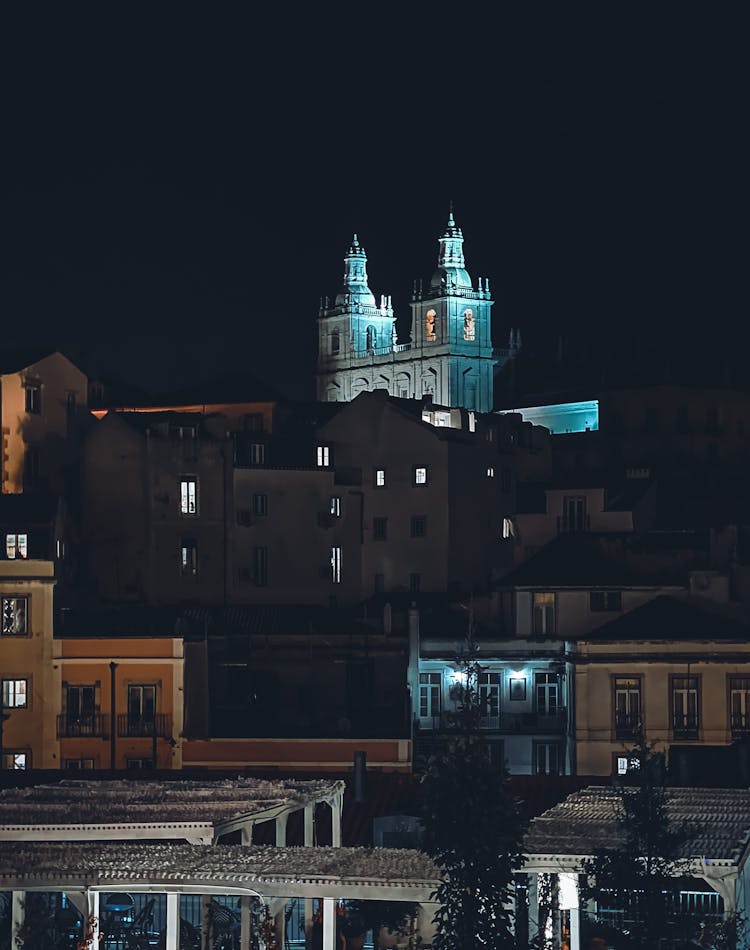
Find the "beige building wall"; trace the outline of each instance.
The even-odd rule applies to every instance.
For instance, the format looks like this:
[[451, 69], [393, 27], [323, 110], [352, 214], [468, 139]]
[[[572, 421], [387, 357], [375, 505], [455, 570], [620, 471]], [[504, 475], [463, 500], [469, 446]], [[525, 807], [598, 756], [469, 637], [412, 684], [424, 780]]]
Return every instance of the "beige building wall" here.
[[[624, 754], [633, 745], [632, 741], [616, 740], [613, 691], [615, 678], [634, 678], [640, 682], [643, 726], [647, 741], [656, 743], [657, 750], [667, 750], [672, 745], [729, 745], [733, 740], [730, 718], [729, 677], [750, 677], [750, 644], [735, 642], [665, 640], [657, 642], [580, 642], [575, 645], [575, 685], [577, 773], [584, 775], [611, 775], [615, 767], [615, 756]], [[675, 738], [672, 728], [672, 679], [676, 676], [699, 677], [699, 730], [697, 739]]]
[[[8, 716], [3, 728], [3, 752], [26, 754], [26, 768], [59, 768], [59, 744], [56, 734], [56, 715], [60, 702], [60, 678], [53, 662], [53, 614], [54, 562], [33, 560], [15, 561], [1, 560], [0, 565], [0, 596], [2, 600], [3, 624], [0, 636], [0, 680], [26, 680], [26, 706], [4, 709]], [[26, 604], [25, 632], [9, 633], [7, 625], [11, 601], [16, 603], [21, 598]], [[4, 759], [5, 766], [11, 767], [12, 763]]]
[[[61, 353], [52, 354], [17, 372], [0, 376], [0, 388], [4, 453], [2, 481], [2, 492], [17, 493], [24, 490], [24, 470], [31, 447], [38, 457], [38, 479], [54, 491], [62, 488], [61, 474], [63, 465], [69, 460], [68, 442], [76, 433], [87, 406], [88, 392], [87, 377]], [[27, 411], [27, 391], [31, 388], [38, 391], [29, 404], [39, 411]]]

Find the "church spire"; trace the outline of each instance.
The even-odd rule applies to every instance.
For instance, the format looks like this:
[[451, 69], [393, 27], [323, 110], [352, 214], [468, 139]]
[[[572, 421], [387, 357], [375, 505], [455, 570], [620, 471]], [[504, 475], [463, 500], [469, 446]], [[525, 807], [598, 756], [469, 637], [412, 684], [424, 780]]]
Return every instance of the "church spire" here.
[[442, 285], [471, 288], [471, 280], [465, 269], [465, 264], [463, 252], [463, 235], [461, 229], [456, 225], [452, 200], [449, 207], [449, 214], [446, 228], [439, 240], [438, 268], [432, 278], [431, 286], [435, 288]]
[[369, 306], [375, 306], [375, 300], [368, 285], [368, 279], [366, 266], [367, 258], [364, 248], [360, 244], [356, 232], [344, 260], [345, 265], [342, 288], [336, 299], [336, 304], [341, 305], [350, 301]]

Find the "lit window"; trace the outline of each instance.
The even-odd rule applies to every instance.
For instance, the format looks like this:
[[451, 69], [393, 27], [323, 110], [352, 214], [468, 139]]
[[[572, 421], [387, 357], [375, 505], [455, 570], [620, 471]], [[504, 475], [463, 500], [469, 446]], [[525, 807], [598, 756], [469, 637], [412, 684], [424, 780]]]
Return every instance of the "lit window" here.
[[331, 549], [331, 558], [330, 558], [332, 582], [335, 584], [341, 583], [341, 566], [342, 554], [341, 547], [337, 546], [333, 546]]
[[387, 517], [375, 517], [373, 520], [373, 540], [385, 540], [387, 537]]
[[266, 461], [266, 444], [255, 442], [250, 444], [250, 461], [252, 465], [264, 465]]
[[195, 576], [198, 572], [197, 543], [195, 539], [184, 539], [181, 543], [181, 574], [184, 576]]
[[330, 503], [330, 514], [335, 517], [341, 517], [341, 500], [340, 496], [331, 496]]
[[623, 775], [627, 774], [628, 770], [628, 758], [624, 756], [618, 756], [616, 764], [617, 766], [617, 775]]
[[9, 559], [15, 559], [17, 555], [17, 551], [16, 534], [6, 534], [6, 557]]
[[25, 412], [32, 414], [41, 414], [41, 386], [37, 384], [26, 385], [25, 394]]
[[330, 467], [330, 447], [326, 445], [317, 445], [317, 467]]
[[441, 707], [441, 673], [419, 673], [419, 719], [431, 719], [440, 715]]
[[375, 472], [375, 487], [385, 487], [386, 483], [386, 474], [385, 469], [377, 469]]
[[486, 469], [486, 474], [488, 478], [494, 478], [495, 476], [495, 472], [494, 467], [490, 466]]
[[411, 521], [411, 538], [422, 538], [426, 536], [426, 516], [412, 516]]
[[473, 310], [468, 308], [464, 311], [463, 324], [463, 338], [467, 341], [475, 341], [475, 320]]
[[515, 535], [515, 531], [513, 522], [511, 518], [503, 518], [502, 533], [503, 539], [512, 539]]
[[257, 493], [253, 495], [253, 514], [257, 516], [266, 516], [268, 513], [268, 498], [267, 494], [261, 493]]
[[427, 485], [427, 467], [415, 467], [414, 472], [414, 485]]
[[533, 633], [537, 635], [546, 634], [550, 634], [555, 632], [555, 595], [551, 592], [535, 592], [533, 595]]
[[181, 478], [180, 487], [180, 514], [184, 516], [195, 516], [197, 513], [197, 478], [192, 477]]
[[28, 597], [2, 597], [2, 634], [8, 636], [24, 636], [28, 634]]
[[253, 548], [253, 573], [254, 583], [256, 587], [263, 587], [268, 586], [268, 548], [264, 546], [257, 546]]
[[27, 534], [17, 534], [17, 549], [18, 557], [22, 559], [28, 559], [28, 538]]
[[21, 752], [9, 751], [2, 753], [0, 764], [0, 768], [4, 770], [23, 770], [29, 768], [30, 757], [28, 752]]
[[2, 708], [26, 708], [28, 704], [28, 684], [26, 679], [2, 679]]

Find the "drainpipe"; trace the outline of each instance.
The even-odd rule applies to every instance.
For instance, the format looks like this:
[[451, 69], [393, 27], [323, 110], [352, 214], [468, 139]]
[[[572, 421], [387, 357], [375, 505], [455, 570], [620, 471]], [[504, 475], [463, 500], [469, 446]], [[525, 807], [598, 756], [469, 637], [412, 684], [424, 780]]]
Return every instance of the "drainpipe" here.
[[110, 715], [111, 719], [110, 740], [110, 770], [115, 771], [116, 753], [116, 695], [115, 691], [116, 683], [116, 674], [117, 664], [112, 660], [109, 665], [110, 669]]

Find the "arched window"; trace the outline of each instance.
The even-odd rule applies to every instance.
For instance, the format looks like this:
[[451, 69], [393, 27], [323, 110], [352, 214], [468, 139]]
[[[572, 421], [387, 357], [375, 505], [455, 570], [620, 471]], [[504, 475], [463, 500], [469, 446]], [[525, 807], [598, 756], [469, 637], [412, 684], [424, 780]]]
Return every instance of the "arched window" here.
[[473, 310], [468, 307], [464, 312], [464, 317], [463, 338], [467, 341], [475, 341], [475, 322]]
[[333, 329], [331, 336], [331, 354], [338, 354], [340, 350], [340, 333], [339, 329]]
[[425, 338], [426, 342], [436, 342], [436, 311], [432, 309], [425, 314]]
[[375, 326], [368, 326], [366, 329], [366, 348], [369, 350], [375, 349], [377, 345], [377, 332]]

